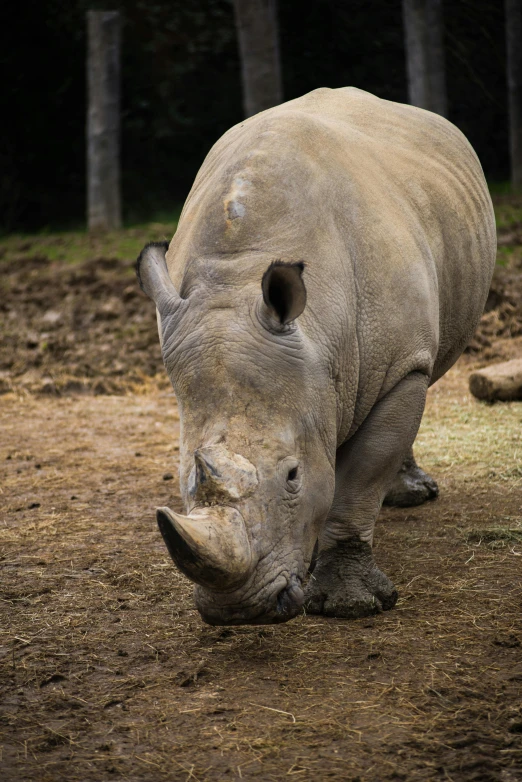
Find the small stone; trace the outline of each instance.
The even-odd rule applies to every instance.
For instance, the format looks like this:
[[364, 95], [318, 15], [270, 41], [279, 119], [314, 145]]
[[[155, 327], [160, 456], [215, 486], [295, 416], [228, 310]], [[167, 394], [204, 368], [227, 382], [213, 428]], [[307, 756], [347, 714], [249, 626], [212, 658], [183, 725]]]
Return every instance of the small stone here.
[[166, 472], [163, 476], [163, 480], [166, 481], [172, 480], [174, 476], [173, 475], [172, 473], [168, 472]]
[[61, 321], [62, 317], [62, 313], [52, 310], [48, 310], [42, 317], [42, 322], [47, 324], [53, 326], [57, 324]]

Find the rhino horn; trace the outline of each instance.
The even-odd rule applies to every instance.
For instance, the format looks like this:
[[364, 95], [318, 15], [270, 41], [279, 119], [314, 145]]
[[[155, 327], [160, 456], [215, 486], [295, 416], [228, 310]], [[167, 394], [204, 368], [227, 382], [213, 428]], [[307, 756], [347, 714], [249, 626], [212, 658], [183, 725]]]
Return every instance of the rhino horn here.
[[176, 513], [165, 507], [157, 509], [157, 521], [164, 540], [171, 556], [178, 568], [192, 581], [205, 587], [221, 591], [232, 590], [242, 585], [250, 573], [252, 556], [250, 544], [242, 516], [236, 509], [224, 506], [212, 506], [195, 509], [187, 516]]

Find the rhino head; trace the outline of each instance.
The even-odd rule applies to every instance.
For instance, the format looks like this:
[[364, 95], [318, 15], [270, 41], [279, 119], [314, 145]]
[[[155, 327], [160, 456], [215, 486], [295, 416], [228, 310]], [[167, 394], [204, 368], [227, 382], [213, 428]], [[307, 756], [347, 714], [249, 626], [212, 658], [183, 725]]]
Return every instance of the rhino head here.
[[332, 502], [334, 486], [335, 432], [328, 431], [328, 422], [336, 422], [336, 401], [330, 385], [324, 355], [298, 324], [307, 302], [303, 262], [257, 261], [246, 276], [239, 261], [194, 264], [184, 273], [179, 293], [169, 275], [166, 260], [167, 244], [149, 244], [141, 253], [137, 267], [141, 288], [155, 301], [164, 362], [178, 400], [181, 425], [180, 450], [180, 481], [186, 516], [164, 507], [157, 510], [157, 521], [170, 554], [178, 568], [196, 584], [195, 599], [202, 618], [211, 625], [284, 622], [302, 612], [304, 582], [318, 535]]

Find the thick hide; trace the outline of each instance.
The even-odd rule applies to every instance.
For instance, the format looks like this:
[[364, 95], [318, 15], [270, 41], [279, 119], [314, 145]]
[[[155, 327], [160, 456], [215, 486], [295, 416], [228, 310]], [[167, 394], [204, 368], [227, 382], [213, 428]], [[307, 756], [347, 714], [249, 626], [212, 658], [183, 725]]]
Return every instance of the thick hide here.
[[[303, 610], [348, 617], [392, 608], [398, 594], [389, 579], [378, 569], [371, 551], [374, 523], [387, 492], [402, 504], [436, 495], [436, 484], [416, 466], [411, 450], [423, 412], [427, 388], [454, 363], [470, 339], [483, 310], [495, 260], [496, 240], [493, 210], [480, 164], [466, 138], [444, 118], [417, 108], [384, 101], [353, 87], [336, 90], [321, 89], [255, 116], [230, 129], [210, 151], [192, 187], [170, 246], [149, 245], [138, 262], [141, 286], [156, 303], [164, 362], [178, 399], [181, 421], [180, 478], [186, 517], [162, 508], [159, 522], [175, 563], [196, 583], [196, 603], [204, 619], [212, 624], [283, 622]], [[315, 569], [306, 586], [308, 568], [317, 543]], [[404, 489], [404, 471], [415, 486]]]

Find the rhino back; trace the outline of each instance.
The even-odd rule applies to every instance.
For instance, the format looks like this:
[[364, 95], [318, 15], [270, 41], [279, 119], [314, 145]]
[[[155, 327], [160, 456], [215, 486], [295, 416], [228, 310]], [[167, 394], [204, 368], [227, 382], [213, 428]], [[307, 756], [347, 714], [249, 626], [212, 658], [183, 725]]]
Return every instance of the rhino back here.
[[270, 260], [304, 260], [308, 305], [300, 320], [301, 328], [328, 353], [328, 370], [337, 384], [340, 401], [339, 441], [358, 426], [374, 403], [410, 371], [421, 370], [436, 379], [454, 362], [469, 339], [482, 312], [494, 264], [496, 241], [491, 203], [479, 161], [466, 139], [453, 125], [437, 115], [409, 106], [388, 102], [352, 87], [335, 90], [321, 89], [250, 118], [231, 129], [216, 143], [204, 162], [189, 195], [167, 257], [172, 280], [183, 296], [204, 279], [211, 285], [221, 282], [241, 288], [250, 283], [257, 286]]

